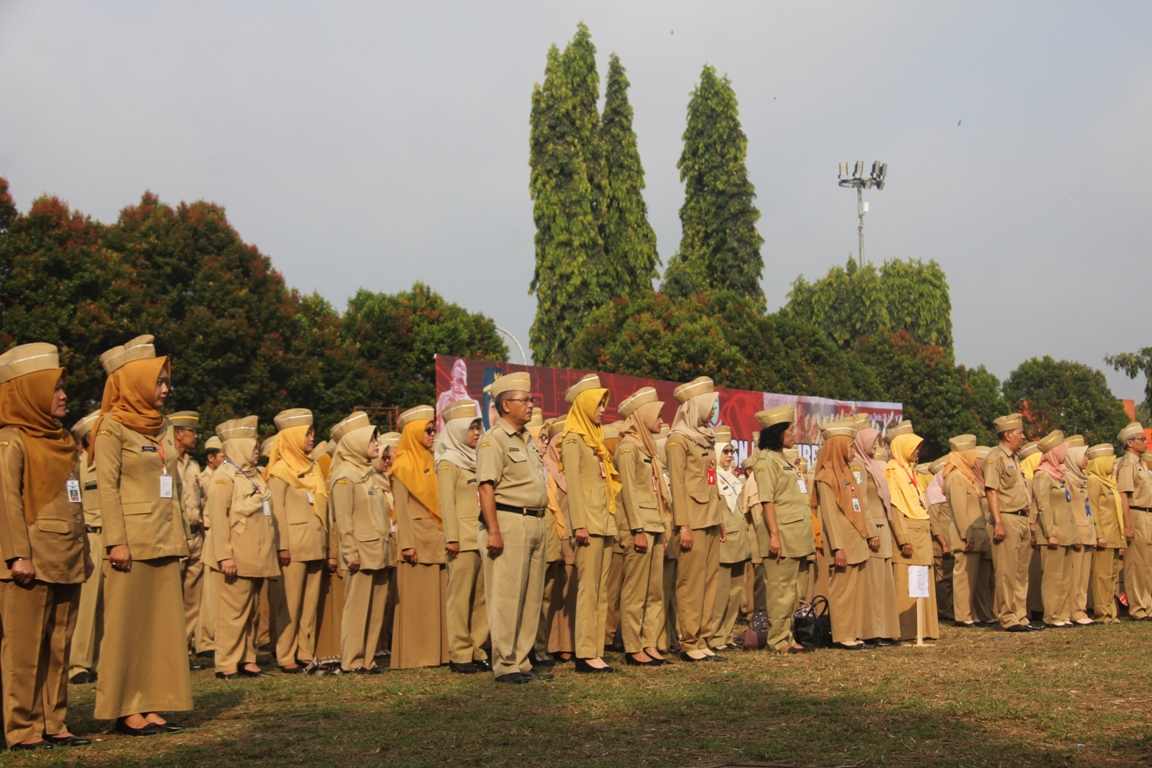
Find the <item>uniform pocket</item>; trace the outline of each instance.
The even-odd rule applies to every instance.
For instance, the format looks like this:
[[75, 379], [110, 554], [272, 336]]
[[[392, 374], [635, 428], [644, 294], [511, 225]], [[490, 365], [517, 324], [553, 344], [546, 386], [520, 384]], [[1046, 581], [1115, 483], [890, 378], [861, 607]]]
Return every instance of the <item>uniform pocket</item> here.
[[66, 521], [55, 519], [39, 519], [37, 522], [37, 527], [39, 531], [44, 532], [62, 534], [69, 534], [71, 531], [71, 525]]
[[126, 502], [122, 503], [122, 511], [123, 515], [128, 516], [144, 515], [149, 514], [152, 510], [152, 501], [136, 501], [134, 502]]

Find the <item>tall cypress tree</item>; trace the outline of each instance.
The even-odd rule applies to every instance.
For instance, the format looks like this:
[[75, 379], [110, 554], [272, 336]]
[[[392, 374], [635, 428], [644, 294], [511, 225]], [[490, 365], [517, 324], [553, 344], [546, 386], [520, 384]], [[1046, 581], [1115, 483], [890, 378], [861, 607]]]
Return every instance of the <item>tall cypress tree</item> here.
[[650, 290], [660, 261], [657, 251], [655, 234], [648, 221], [646, 204], [642, 195], [645, 186], [644, 173], [632, 124], [633, 110], [628, 100], [629, 83], [624, 68], [615, 53], [610, 58], [601, 131], [606, 169], [607, 193], [602, 213], [603, 240], [615, 295], [632, 296], [643, 290]]
[[681, 209], [682, 237], [679, 251], [670, 259], [662, 290], [674, 296], [683, 296], [705, 290], [731, 290], [750, 298], [763, 310], [766, 303], [760, 283], [763, 261], [760, 250], [763, 240], [755, 227], [760, 215], [754, 204], [755, 190], [748, 178], [746, 164], [747, 139], [739, 122], [736, 96], [727, 77], [718, 77], [714, 67], [706, 65], [689, 104], [683, 152], [678, 164], [686, 190], [686, 199]]

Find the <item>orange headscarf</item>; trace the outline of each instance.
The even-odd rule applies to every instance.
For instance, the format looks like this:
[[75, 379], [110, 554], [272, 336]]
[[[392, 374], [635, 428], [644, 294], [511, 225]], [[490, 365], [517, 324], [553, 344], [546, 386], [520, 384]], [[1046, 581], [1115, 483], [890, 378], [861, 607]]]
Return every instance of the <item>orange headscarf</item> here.
[[101, 407], [101, 416], [93, 425], [88, 464], [93, 465], [95, 453], [95, 445], [99, 435], [99, 428], [104, 418], [110, 418], [143, 435], [154, 436], [165, 426], [166, 418], [155, 408], [155, 395], [156, 383], [161, 373], [166, 369], [170, 371], [170, 362], [167, 356], [131, 361], [114, 371], [106, 380]]
[[396, 451], [390, 475], [400, 480], [409, 493], [426, 508], [431, 516], [442, 526], [437, 479], [434, 466], [434, 459], [432, 451], [423, 445], [423, 436], [431, 420], [414, 420], [405, 425], [402, 431], [400, 443]]
[[841, 511], [861, 536], [866, 536], [866, 525], [862, 506], [858, 511], [852, 502], [860, 497], [859, 489], [849, 465], [851, 448], [854, 440], [844, 435], [837, 435], [828, 438], [819, 451], [814, 474], [815, 481], [810, 490], [810, 504], [814, 509], [818, 507], [817, 485], [822, 482], [830, 488]]
[[55, 498], [74, 469], [75, 445], [72, 435], [59, 421], [50, 415], [56, 384], [66, 371], [62, 368], [38, 371], [14, 378], [0, 385], [0, 426], [16, 428], [24, 438], [23, 486], [22, 490], [24, 519], [29, 524], [34, 523], [45, 506]]

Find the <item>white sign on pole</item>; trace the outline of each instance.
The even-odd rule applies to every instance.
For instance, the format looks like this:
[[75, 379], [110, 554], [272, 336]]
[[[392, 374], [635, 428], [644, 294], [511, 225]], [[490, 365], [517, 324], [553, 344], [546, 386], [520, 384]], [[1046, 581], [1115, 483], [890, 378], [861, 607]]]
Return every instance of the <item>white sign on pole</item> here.
[[909, 566], [908, 571], [908, 582], [909, 597], [916, 598], [926, 598], [930, 597], [929, 571], [929, 566]]

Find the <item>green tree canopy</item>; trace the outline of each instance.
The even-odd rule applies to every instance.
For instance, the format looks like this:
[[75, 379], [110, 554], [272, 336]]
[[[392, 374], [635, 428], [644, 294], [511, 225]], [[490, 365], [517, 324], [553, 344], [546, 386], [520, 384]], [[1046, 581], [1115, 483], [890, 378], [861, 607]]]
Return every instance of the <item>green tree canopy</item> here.
[[981, 364], [972, 370], [960, 365], [956, 369], [959, 378], [960, 398], [960, 411], [954, 429], [956, 434], [970, 433], [976, 436], [980, 445], [993, 446], [998, 442], [993, 423], [994, 419], [1011, 412], [1001, 393], [1001, 381]]
[[1027, 360], [1014, 370], [1004, 383], [1003, 392], [1009, 406], [1025, 415], [1025, 431], [1031, 439], [1037, 439], [1058, 428], [1067, 434], [1082, 433], [1090, 445], [1098, 443], [1116, 443], [1116, 435], [1129, 421], [1120, 401], [1114, 397], [1102, 372], [1080, 363], [1058, 360], [1046, 356]]
[[1144, 416], [1143, 425], [1148, 426], [1148, 414], [1152, 407], [1152, 347], [1144, 347], [1133, 353], [1129, 352], [1106, 356], [1104, 361], [1114, 369], [1134, 379], [1142, 374], [1145, 378], [1145, 399], [1137, 417]]

